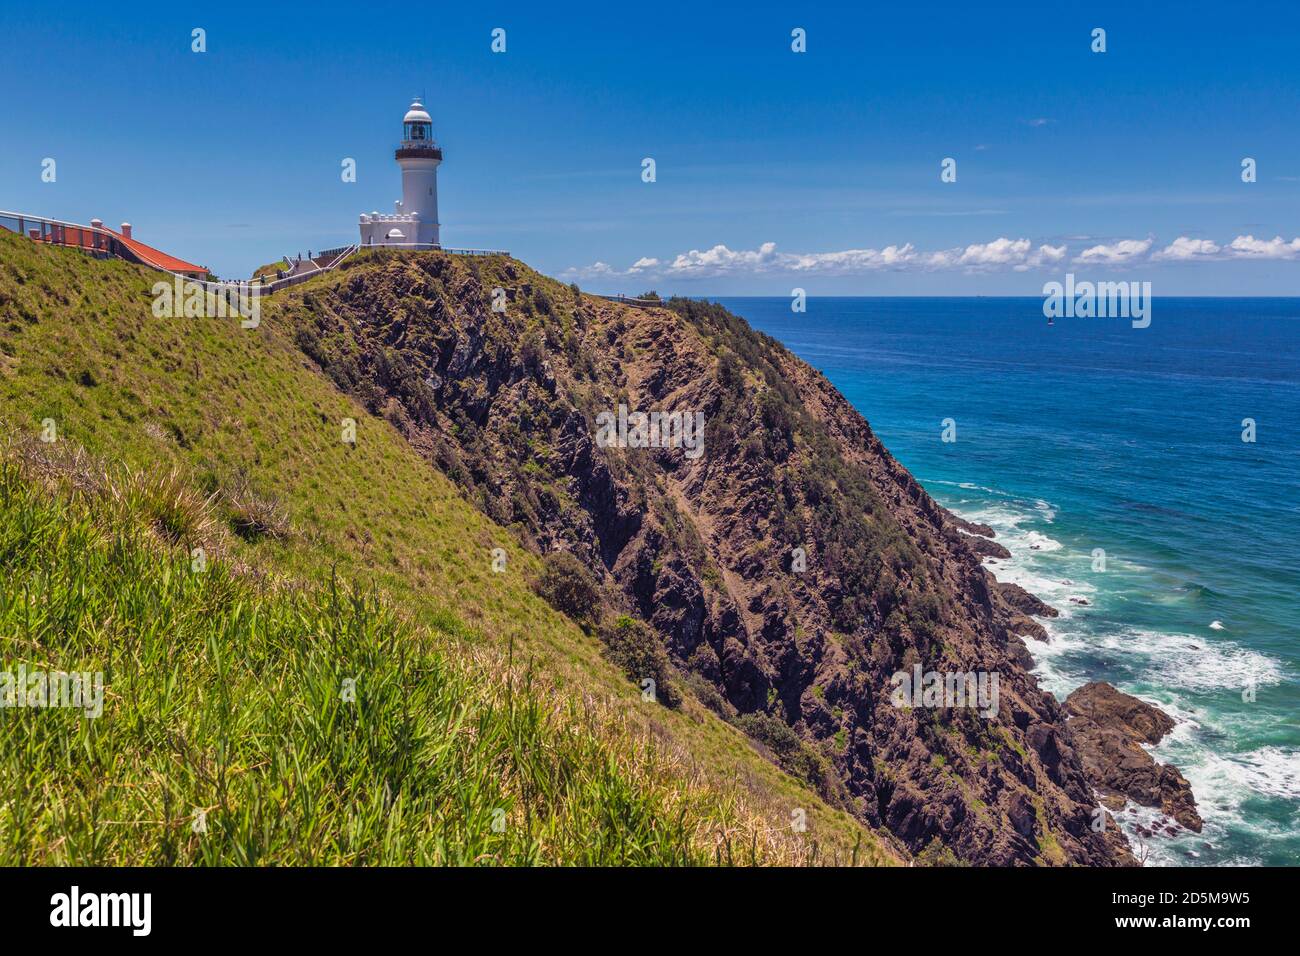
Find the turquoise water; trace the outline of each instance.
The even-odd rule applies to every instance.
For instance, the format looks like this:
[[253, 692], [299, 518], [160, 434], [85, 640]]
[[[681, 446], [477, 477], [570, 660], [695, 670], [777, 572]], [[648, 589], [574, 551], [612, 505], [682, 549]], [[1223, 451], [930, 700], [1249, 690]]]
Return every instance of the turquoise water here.
[[[720, 301], [820, 370], [863, 413], [885, 444], [937, 500], [964, 516], [991, 524], [1014, 558], [989, 564], [999, 579], [1018, 582], [1062, 611], [1048, 626], [1051, 643], [1028, 642], [1043, 686], [1061, 697], [1087, 680], [1102, 679], [1163, 708], [1179, 725], [1153, 752], [1178, 766], [1192, 783], [1205, 832], [1146, 840], [1153, 865], [1300, 865], [1300, 480], [1300, 299], [1156, 299], [1150, 328], [1134, 330], [1127, 320], [1059, 319], [1048, 327], [1038, 298], [810, 299], [806, 314], [792, 314], [789, 299], [733, 298]], [[1153, 814], [1128, 808], [1119, 815], [1129, 832]], [[940, 440], [945, 418], [956, 422], [956, 442]], [[1256, 420], [1256, 442], [1241, 440], [1246, 417]]]

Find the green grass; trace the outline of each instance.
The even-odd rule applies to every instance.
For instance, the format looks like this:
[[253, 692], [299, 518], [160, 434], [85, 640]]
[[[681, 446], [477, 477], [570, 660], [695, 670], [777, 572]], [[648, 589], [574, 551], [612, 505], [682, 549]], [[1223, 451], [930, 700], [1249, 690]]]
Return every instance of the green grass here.
[[721, 795], [696, 781], [683, 787], [679, 767], [652, 744], [619, 732], [616, 723], [569, 700], [557, 706], [532, 677], [495, 661], [449, 655], [446, 632], [404, 624], [374, 595], [333, 586], [302, 591], [259, 587], [216, 560], [197, 572], [186, 549], [165, 547], [142, 491], [125, 508], [109, 490], [77, 495], [35, 481], [12, 456], [0, 465], [0, 629], [7, 637], [7, 669], [103, 672], [110, 700], [97, 720], [72, 709], [12, 709], [0, 713], [0, 864], [62, 863], [100, 864], [705, 864], [730, 851], [761, 863], [768, 847], [725, 847], [718, 836], [743, 825]]
[[286, 260], [282, 259], [277, 261], [260, 266], [254, 272], [252, 277], [255, 278], [259, 276], [274, 277], [280, 271], [287, 271], [290, 267]]
[[[539, 569], [537, 558], [472, 505], [385, 420], [369, 414], [305, 361], [278, 309], [350, 278], [333, 273], [276, 296], [264, 309], [260, 328], [248, 331], [230, 319], [156, 319], [150, 311], [153, 272], [118, 262], [102, 262], [0, 233], [0, 415], [6, 429], [31, 436], [53, 419], [62, 449], [85, 448], [127, 487], [132, 474], [158, 481], [172, 473], [206, 529], [187, 536], [185, 516], [165, 500], [137, 502], [150, 535], [163, 547], [185, 552], [194, 536], [206, 540], [216, 569], [236, 590], [253, 580], [269, 617], [291, 614], [278, 591], [296, 593], [296, 612], [322, 625], [331, 581], [346, 594], [358, 587], [393, 630], [364, 638], [415, 656], [417, 646], [437, 644], [442, 675], [459, 674], [480, 702], [499, 698], [507, 654], [546, 691], [557, 727], [580, 730], [591, 706], [616, 716], [606, 740], [611, 759], [651, 746], [678, 769], [679, 808], [691, 787], [704, 787], [716, 810], [698, 804], [692, 832], [731, 833], [733, 845], [769, 845], [759, 858], [772, 862], [895, 862], [899, 853], [880, 837], [765, 760], [742, 735], [690, 697], [677, 711], [642, 703], [637, 690], [602, 654], [600, 641], [545, 604], [528, 585]], [[130, 823], [138, 819], [164, 820], [158, 808], [139, 803], [135, 817], [116, 807], [112, 824], [76, 824], [62, 807], [89, 813], [88, 792], [105, 801], [132, 761], [163, 775], [167, 783], [130, 782], [156, 805], [167, 791], [178, 819], [189, 812], [182, 799], [217, 805], [214, 793], [185, 794], [178, 750], [160, 756], [146, 737], [134, 737], [136, 751], [123, 750], [86, 778], [61, 777], [55, 765], [23, 764], [28, 774], [47, 771], [40, 839], [9, 834], [12, 814], [0, 814], [0, 843], [53, 862], [90, 861], [86, 832], [109, 844], [107, 829], [124, 828], [136, 839], [118, 858], [159, 860], [163, 824]], [[314, 839], [339, 859], [473, 859], [484, 837], [456, 832], [452, 817], [417, 818], [415, 794], [403, 801], [401, 832], [378, 844], [346, 852], [349, 815], [395, 810], [383, 795], [386, 778], [360, 777], [319, 797], [336, 801]], [[220, 650], [226, 674], [239, 674], [250, 706], [225, 734], [209, 726], [207, 766], [220, 758], [246, 781], [239, 812], [268, 823], [255, 807], [281, 806], [293, 779], [269, 778], [245, 754], [293, 753], [306, 742], [261, 739], [281, 725], [256, 719], [281, 671], [249, 672], [263, 634], [235, 635]], [[109, 658], [109, 625], [87, 611], [80, 654]], [[191, 685], [172, 694], [217, 693], [203, 648], [190, 647]], [[31, 646], [7, 629], [0, 631], [0, 668], [53, 649]], [[346, 775], [328, 759], [345, 752], [339, 741], [295, 773]], [[423, 670], [392, 672], [393, 685], [414, 694]], [[260, 858], [314, 851], [268, 840]], [[193, 695], [172, 716], [183, 724], [204, 712]], [[527, 842], [501, 850], [512, 863], [529, 859]], [[794, 809], [806, 811], [808, 832], [788, 832]], [[294, 705], [281, 700], [266, 712], [287, 721]], [[506, 573], [492, 571], [492, 549], [507, 552]], [[356, 421], [356, 444], [342, 442], [342, 421]], [[229, 822], [232, 841], [245, 839], [247, 823]], [[211, 859], [236, 863], [235, 842]], [[302, 676], [326, 666], [301, 657]], [[6, 570], [3, 587], [8, 608], [14, 593]], [[71, 726], [65, 732], [89, 736], [105, 732]], [[74, 852], [68, 840], [78, 825], [83, 835]], [[513, 264], [538, 285], [552, 282]], [[573, 859], [557, 849], [545, 859]], [[568, 811], [555, 810], [561, 830]], [[480, 672], [477, 661], [498, 661]], [[215, 586], [187, 580], [187, 588]]]

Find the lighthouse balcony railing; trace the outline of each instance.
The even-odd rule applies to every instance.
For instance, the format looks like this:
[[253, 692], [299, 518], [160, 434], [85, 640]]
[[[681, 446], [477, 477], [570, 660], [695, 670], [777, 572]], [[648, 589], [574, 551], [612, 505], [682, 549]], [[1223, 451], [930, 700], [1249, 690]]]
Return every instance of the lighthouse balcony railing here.
[[432, 158], [440, 160], [444, 158], [442, 148], [432, 143], [416, 141], [403, 141], [396, 151], [396, 159], [400, 160], [406, 158]]

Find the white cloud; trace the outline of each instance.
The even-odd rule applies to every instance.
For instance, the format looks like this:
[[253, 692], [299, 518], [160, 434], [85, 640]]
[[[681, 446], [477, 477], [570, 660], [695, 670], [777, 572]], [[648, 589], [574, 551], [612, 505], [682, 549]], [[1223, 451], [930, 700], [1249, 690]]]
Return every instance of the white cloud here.
[[927, 259], [928, 264], [936, 268], [950, 268], [956, 266], [964, 266], [976, 269], [1009, 264], [1014, 261], [1021, 261], [1029, 250], [1030, 242], [1026, 239], [1011, 240], [1006, 238], [1000, 238], [988, 243], [972, 244], [965, 247], [931, 253]]
[[573, 277], [631, 276], [650, 273], [671, 277], [691, 278], [757, 274], [824, 275], [852, 275], [884, 270], [911, 270], [924, 271], [956, 269], [972, 272], [1011, 268], [1021, 271], [1063, 261], [1066, 253], [1066, 246], [1033, 245], [1027, 238], [1011, 239], [1003, 237], [989, 242], [926, 253], [919, 252], [912, 243], [888, 245], [882, 248], [866, 248], [814, 253], [781, 253], [772, 242], [763, 243], [757, 250], [733, 250], [721, 243], [703, 251], [695, 248], [668, 261], [647, 257], [636, 260], [626, 271], [614, 270], [601, 261], [584, 268], [568, 269], [565, 274]]
[[768, 241], [754, 251], [733, 251], [723, 244], [719, 244], [706, 251], [694, 250], [676, 256], [665, 271], [669, 274], [688, 276], [695, 275], [718, 275], [734, 272], [750, 272], [767, 271], [777, 261], [776, 244]]
[[1024, 265], [1029, 268], [1037, 268], [1043, 265], [1055, 264], [1064, 260], [1067, 252], [1067, 246], [1063, 244], [1059, 246], [1052, 246], [1044, 244], [1039, 246], [1037, 251], [1031, 255]]
[[900, 246], [891, 245], [879, 250], [873, 249], [854, 249], [835, 252], [804, 254], [781, 254], [782, 261], [789, 263], [791, 271], [800, 273], [849, 274], [887, 269], [898, 269], [914, 262], [918, 256], [911, 243]]
[[994, 270], [999, 268], [1010, 267], [1017, 271], [1024, 271], [1060, 261], [1065, 255], [1066, 247], [1042, 245], [1034, 249], [1030, 241], [1023, 238], [1013, 240], [1003, 237], [987, 243], [971, 244], [963, 248], [941, 251], [929, 254], [926, 261], [929, 266], [937, 269], [958, 268], [973, 272]]
[[[1068, 261], [1068, 245], [1033, 244], [1029, 239], [1001, 237], [988, 242], [932, 251], [920, 251], [911, 243], [814, 253], [790, 253], [778, 251], [774, 242], [767, 242], [752, 250], [734, 250], [721, 243], [705, 250], [693, 249], [668, 259], [641, 257], [625, 270], [616, 269], [603, 262], [567, 270], [564, 275], [579, 278], [625, 277], [651, 275], [673, 278], [709, 278], [721, 276], [765, 274], [847, 276], [886, 270], [925, 272], [954, 270], [973, 274], [1007, 270], [1022, 272], [1055, 267]], [[1139, 263], [1180, 263], [1254, 259], [1283, 260], [1300, 259], [1300, 238], [1263, 240], [1240, 235], [1225, 246], [1210, 240], [1180, 236], [1160, 249], [1153, 238], [1129, 239], [1091, 245], [1072, 257], [1075, 264], [1118, 268]], [[1085, 236], [1068, 238], [1089, 241]]]
[[1082, 264], [1121, 265], [1145, 258], [1153, 244], [1153, 240], [1149, 238], [1144, 240], [1127, 239], [1111, 244], [1097, 244], [1085, 250], [1073, 260]]
[[1236, 237], [1228, 247], [1228, 251], [1238, 258], [1269, 259], [1292, 259], [1300, 257], [1300, 238], [1295, 238], [1288, 242], [1278, 236], [1270, 240], [1256, 239], [1251, 235]]
[[1151, 258], [1157, 261], [1184, 261], [1203, 260], [1218, 257], [1221, 251], [1221, 247], [1212, 241], [1204, 239], [1194, 239], [1184, 236], [1180, 236], [1164, 249], [1153, 254]]

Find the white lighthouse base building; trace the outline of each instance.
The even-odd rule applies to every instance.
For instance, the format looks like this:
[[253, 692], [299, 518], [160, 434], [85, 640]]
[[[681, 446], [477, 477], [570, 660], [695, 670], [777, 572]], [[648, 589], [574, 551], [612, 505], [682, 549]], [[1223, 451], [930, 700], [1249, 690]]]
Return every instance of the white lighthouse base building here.
[[385, 246], [432, 249], [441, 247], [437, 197], [437, 170], [442, 160], [442, 151], [433, 140], [431, 118], [418, 99], [411, 104], [403, 120], [403, 139], [394, 156], [402, 170], [402, 199], [395, 202], [395, 213], [386, 215], [375, 212], [359, 216], [360, 242], [362, 247]]

